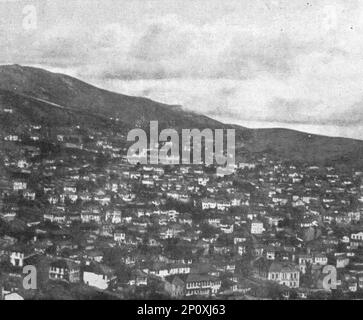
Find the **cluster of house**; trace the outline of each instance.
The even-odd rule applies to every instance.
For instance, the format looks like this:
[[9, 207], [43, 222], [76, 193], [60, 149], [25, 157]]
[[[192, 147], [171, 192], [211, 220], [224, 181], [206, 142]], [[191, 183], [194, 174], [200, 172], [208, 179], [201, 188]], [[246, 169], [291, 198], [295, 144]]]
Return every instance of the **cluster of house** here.
[[[13, 132], [3, 138], [4, 142], [15, 147], [3, 157], [2, 169], [6, 173], [0, 177], [0, 219], [8, 225], [20, 225], [31, 235], [30, 239], [2, 231], [0, 238], [1, 261], [7, 261], [14, 268], [8, 275], [26, 264], [27, 259], [46, 257], [48, 280], [81, 283], [100, 290], [123, 291], [135, 287], [146, 286], [157, 280], [166, 295], [177, 298], [196, 296], [218, 297], [222, 295], [254, 295], [261, 282], [278, 284], [285, 288], [313, 290], [321, 289], [321, 272], [325, 265], [333, 265], [338, 271], [338, 285], [345, 292], [357, 292], [363, 288], [363, 231], [361, 220], [363, 205], [363, 171], [330, 166], [294, 165], [270, 158], [267, 154], [243, 155], [233, 175], [222, 177], [216, 175], [215, 168], [198, 165], [159, 166], [153, 165], [129, 165], [125, 155], [125, 135], [114, 133], [110, 138], [103, 132], [84, 133], [81, 128], [56, 128], [54, 143], [59, 147], [56, 151], [44, 153], [42, 126], [38, 125], [28, 126], [28, 139]], [[123, 255], [111, 265], [106, 257], [108, 250], [123, 250]], [[119, 267], [128, 270], [122, 277], [117, 271]]]

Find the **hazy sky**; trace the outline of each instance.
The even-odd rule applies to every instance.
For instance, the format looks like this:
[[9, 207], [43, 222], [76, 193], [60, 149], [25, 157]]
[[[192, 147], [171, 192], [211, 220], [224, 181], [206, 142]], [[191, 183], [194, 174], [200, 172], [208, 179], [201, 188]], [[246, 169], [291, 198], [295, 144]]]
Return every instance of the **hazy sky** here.
[[[44, 0], [0, 0], [0, 64], [14, 63], [39, 66], [72, 75], [102, 87], [126, 94], [146, 96], [165, 103], [178, 104], [214, 117], [249, 126], [275, 126], [295, 128], [323, 134], [363, 138], [363, 5], [362, 1], [242, 0], [74, 0], [70, 1]], [[36, 24], [29, 30], [24, 23], [29, 14], [29, 4], [36, 8]]]

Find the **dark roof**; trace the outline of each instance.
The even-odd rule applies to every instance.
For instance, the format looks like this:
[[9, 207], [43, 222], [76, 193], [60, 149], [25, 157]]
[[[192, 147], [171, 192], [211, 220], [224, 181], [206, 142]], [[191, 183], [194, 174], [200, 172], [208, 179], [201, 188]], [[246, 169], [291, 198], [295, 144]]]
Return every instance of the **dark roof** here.
[[192, 282], [209, 281], [216, 281], [220, 280], [216, 277], [206, 274], [189, 274], [186, 280], [186, 282]]
[[115, 273], [114, 269], [104, 264], [94, 264], [93, 267], [93, 272], [100, 274], [107, 275], [114, 275]]
[[49, 265], [54, 268], [69, 269], [74, 269], [79, 268], [79, 265], [73, 261], [69, 260], [64, 260], [66, 259], [60, 260], [62, 259], [54, 261]]

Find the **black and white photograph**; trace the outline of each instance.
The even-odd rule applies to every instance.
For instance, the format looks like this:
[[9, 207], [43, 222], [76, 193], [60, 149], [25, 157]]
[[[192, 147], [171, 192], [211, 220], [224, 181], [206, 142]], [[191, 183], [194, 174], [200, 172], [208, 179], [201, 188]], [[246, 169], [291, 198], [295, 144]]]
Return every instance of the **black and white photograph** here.
[[152, 316], [156, 319], [207, 316], [212, 319], [228, 314], [228, 301], [242, 307], [249, 300], [363, 300], [363, 1], [354, 0], [49, 0], [0, 0], [0, 300], [105, 300], [132, 301], [134, 317]]

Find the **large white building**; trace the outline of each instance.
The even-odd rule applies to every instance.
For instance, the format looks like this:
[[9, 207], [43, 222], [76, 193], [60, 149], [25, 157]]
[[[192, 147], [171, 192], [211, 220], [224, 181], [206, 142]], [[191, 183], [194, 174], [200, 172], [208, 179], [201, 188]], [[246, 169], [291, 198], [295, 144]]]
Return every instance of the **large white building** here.
[[97, 288], [101, 290], [105, 290], [108, 289], [111, 284], [116, 278], [114, 271], [110, 268], [104, 265], [95, 265], [83, 271], [83, 282], [87, 285]]

